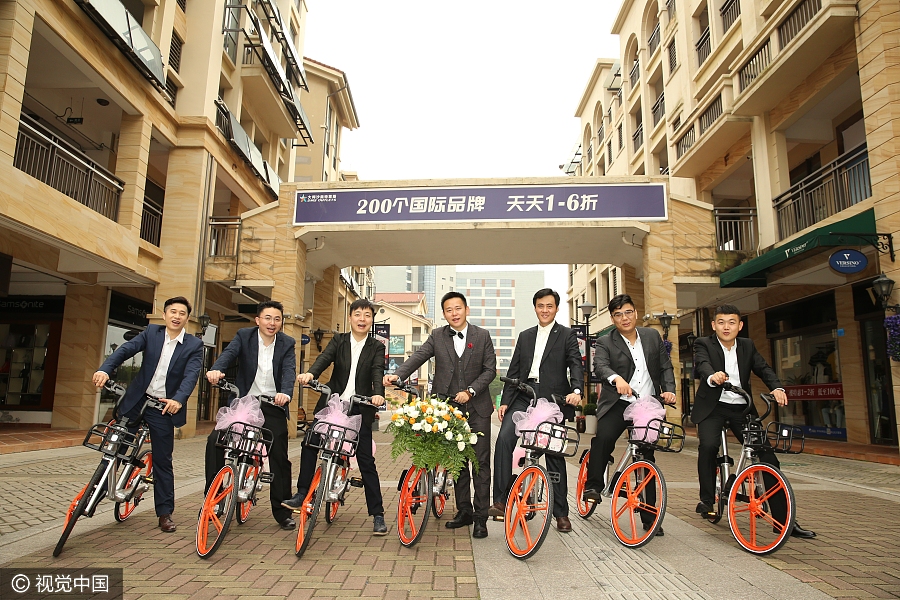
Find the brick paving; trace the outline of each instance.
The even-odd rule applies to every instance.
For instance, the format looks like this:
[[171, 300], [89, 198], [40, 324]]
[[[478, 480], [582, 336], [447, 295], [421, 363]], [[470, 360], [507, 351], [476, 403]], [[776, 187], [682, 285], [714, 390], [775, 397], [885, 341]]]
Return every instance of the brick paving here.
[[[712, 526], [692, 513], [697, 501], [695, 439], [681, 455], [662, 454], [657, 459], [669, 485], [667, 535], [637, 552], [620, 547], [611, 534], [605, 505], [587, 523], [573, 517], [574, 534], [567, 536], [552, 531], [540, 553], [524, 564], [508, 556], [497, 524], [489, 524], [489, 540], [470, 540], [469, 530], [446, 530], [442, 521], [431, 520], [423, 540], [411, 550], [402, 547], [396, 537], [396, 482], [406, 461], [391, 461], [388, 437], [376, 432], [389, 535], [373, 538], [362, 491], [353, 487], [334, 524], [318, 523], [311, 546], [300, 561], [293, 554], [295, 533], [280, 531], [267, 508], [267, 490], [245, 526], [234, 523], [221, 549], [210, 560], [199, 560], [194, 551], [194, 516], [202, 501], [204, 436], [175, 442], [178, 533], [165, 535], [157, 529], [150, 498], [126, 524], [115, 524], [107, 501], [94, 519], [78, 524], [60, 559], [50, 558], [70, 499], [89, 478], [98, 460], [97, 453], [80, 447], [0, 456], [0, 550], [18, 549], [6, 566], [124, 566], [126, 598], [281, 598], [434, 598], [547, 597], [598, 589], [597, 598], [716, 598], [714, 582], [705, 584], [686, 562], [700, 555], [690, 548], [706, 548], [734, 574], [725, 578], [716, 568], [714, 576], [749, 589], [761, 568], [783, 576], [778, 586], [763, 593], [773, 598], [814, 597], [809, 590], [834, 598], [900, 598], [900, 553], [895, 546], [900, 533], [900, 467], [808, 455], [788, 456], [781, 459], [796, 493], [800, 523], [818, 532], [817, 540], [792, 540], [776, 554], [759, 559], [739, 550], [724, 522]], [[515, 587], [520, 569], [528, 569], [537, 585], [564, 571], [566, 579], [545, 593]], [[483, 575], [492, 571], [512, 587], [489, 589]], [[299, 455], [299, 440], [292, 440], [290, 453], [296, 469]], [[451, 499], [444, 521], [454, 513]], [[570, 475], [578, 472], [573, 458]], [[736, 591], [726, 597], [746, 597]]]

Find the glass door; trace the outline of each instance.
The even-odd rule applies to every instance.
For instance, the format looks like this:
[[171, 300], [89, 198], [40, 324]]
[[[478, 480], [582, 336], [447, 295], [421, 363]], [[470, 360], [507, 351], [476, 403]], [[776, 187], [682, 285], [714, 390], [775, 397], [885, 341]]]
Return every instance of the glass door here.
[[897, 426], [893, 396], [890, 364], [886, 351], [885, 330], [881, 319], [860, 321], [864, 354], [864, 366], [866, 377], [866, 387], [871, 436], [872, 442], [878, 444], [897, 445]]

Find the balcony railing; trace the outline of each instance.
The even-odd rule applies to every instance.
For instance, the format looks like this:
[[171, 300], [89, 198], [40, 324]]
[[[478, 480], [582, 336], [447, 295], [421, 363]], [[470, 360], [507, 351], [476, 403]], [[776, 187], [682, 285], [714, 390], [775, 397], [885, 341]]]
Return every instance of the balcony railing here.
[[636, 152], [642, 147], [643, 143], [643, 124], [639, 123], [632, 137], [633, 147], [633, 151]]
[[648, 44], [649, 56], [653, 56], [660, 44], [660, 25], [658, 21], [648, 40]]
[[631, 89], [637, 87], [640, 75], [640, 65], [638, 60], [635, 60], [630, 72], [630, 79]]
[[701, 35], [695, 45], [698, 57], [698, 66], [701, 66], [709, 58], [711, 51], [710, 31], [708, 27]]
[[784, 48], [805, 26], [821, 9], [821, 0], [804, 0], [778, 27], [779, 35], [780, 48]]
[[727, 32], [741, 14], [740, 0], [727, 0], [720, 10], [723, 26], [723, 33]]
[[862, 144], [811, 174], [774, 199], [773, 203], [777, 212], [779, 240], [786, 238], [872, 196], [868, 157], [866, 144]]
[[114, 221], [117, 219], [120, 199], [125, 183], [82, 153], [79, 149], [65, 141], [26, 115], [21, 114], [14, 160], [15, 167], [50, 186], [98, 213]]
[[146, 241], [158, 247], [160, 245], [161, 231], [162, 211], [156, 206], [150, 203], [146, 197], [143, 204], [140, 237]]
[[676, 143], [676, 153], [678, 158], [680, 158], [694, 145], [696, 138], [695, 129], [692, 125]]
[[660, 94], [653, 106], [652, 111], [654, 127], [664, 118], [665, 114], [665, 104], [664, 93], [660, 93]]
[[722, 97], [720, 94], [707, 108], [699, 117], [699, 126], [701, 135], [707, 131], [717, 119], [721, 117], [723, 113], [723, 106]]
[[676, 9], [675, 0], [666, 0], [666, 8], [669, 22], [673, 21], [675, 17], [676, 13]]
[[592, 144], [589, 144], [587, 150], [586, 156], [588, 164], [591, 164], [593, 160], [593, 148]]
[[741, 91], [747, 88], [769, 65], [771, 61], [771, 51], [770, 40], [767, 40], [765, 44], [754, 54], [740, 70], [739, 75], [740, 87]]
[[756, 220], [757, 216], [756, 209], [750, 208], [718, 208], [714, 211], [718, 251], [755, 251], [757, 247], [757, 225]]
[[238, 257], [241, 227], [241, 221], [240, 217], [210, 217], [209, 224], [209, 240], [208, 257], [219, 257], [234, 258]]
[[601, 123], [597, 133], [598, 142], [598, 146], [602, 146], [602, 143], [605, 138], [605, 127], [603, 123]]

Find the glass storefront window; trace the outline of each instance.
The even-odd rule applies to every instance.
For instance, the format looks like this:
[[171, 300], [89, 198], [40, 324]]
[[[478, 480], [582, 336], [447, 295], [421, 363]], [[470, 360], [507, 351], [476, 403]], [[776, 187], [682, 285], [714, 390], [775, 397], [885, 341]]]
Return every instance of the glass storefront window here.
[[789, 399], [788, 406], [778, 408], [777, 419], [782, 422], [801, 427], [808, 437], [847, 440], [846, 425], [836, 333], [832, 328], [820, 332], [794, 336], [773, 340], [774, 369], [781, 380]]
[[[140, 330], [133, 328], [128, 328], [112, 324], [108, 324], [105, 349], [103, 357], [104, 361], [120, 346], [138, 334]], [[140, 369], [142, 362], [143, 353], [141, 352], [125, 362], [113, 373], [112, 380], [122, 384], [127, 387], [135, 377]], [[104, 389], [101, 393], [98, 414], [98, 422], [107, 422], [112, 419], [112, 411], [117, 397]]]

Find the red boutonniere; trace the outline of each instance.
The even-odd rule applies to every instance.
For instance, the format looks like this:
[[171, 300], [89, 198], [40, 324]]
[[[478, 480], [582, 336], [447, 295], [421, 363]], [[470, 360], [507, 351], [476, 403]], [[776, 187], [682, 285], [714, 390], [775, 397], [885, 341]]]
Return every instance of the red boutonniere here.
[[474, 348], [474, 345], [472, 343], [468, 343], [467, 346], [470, 349]]

